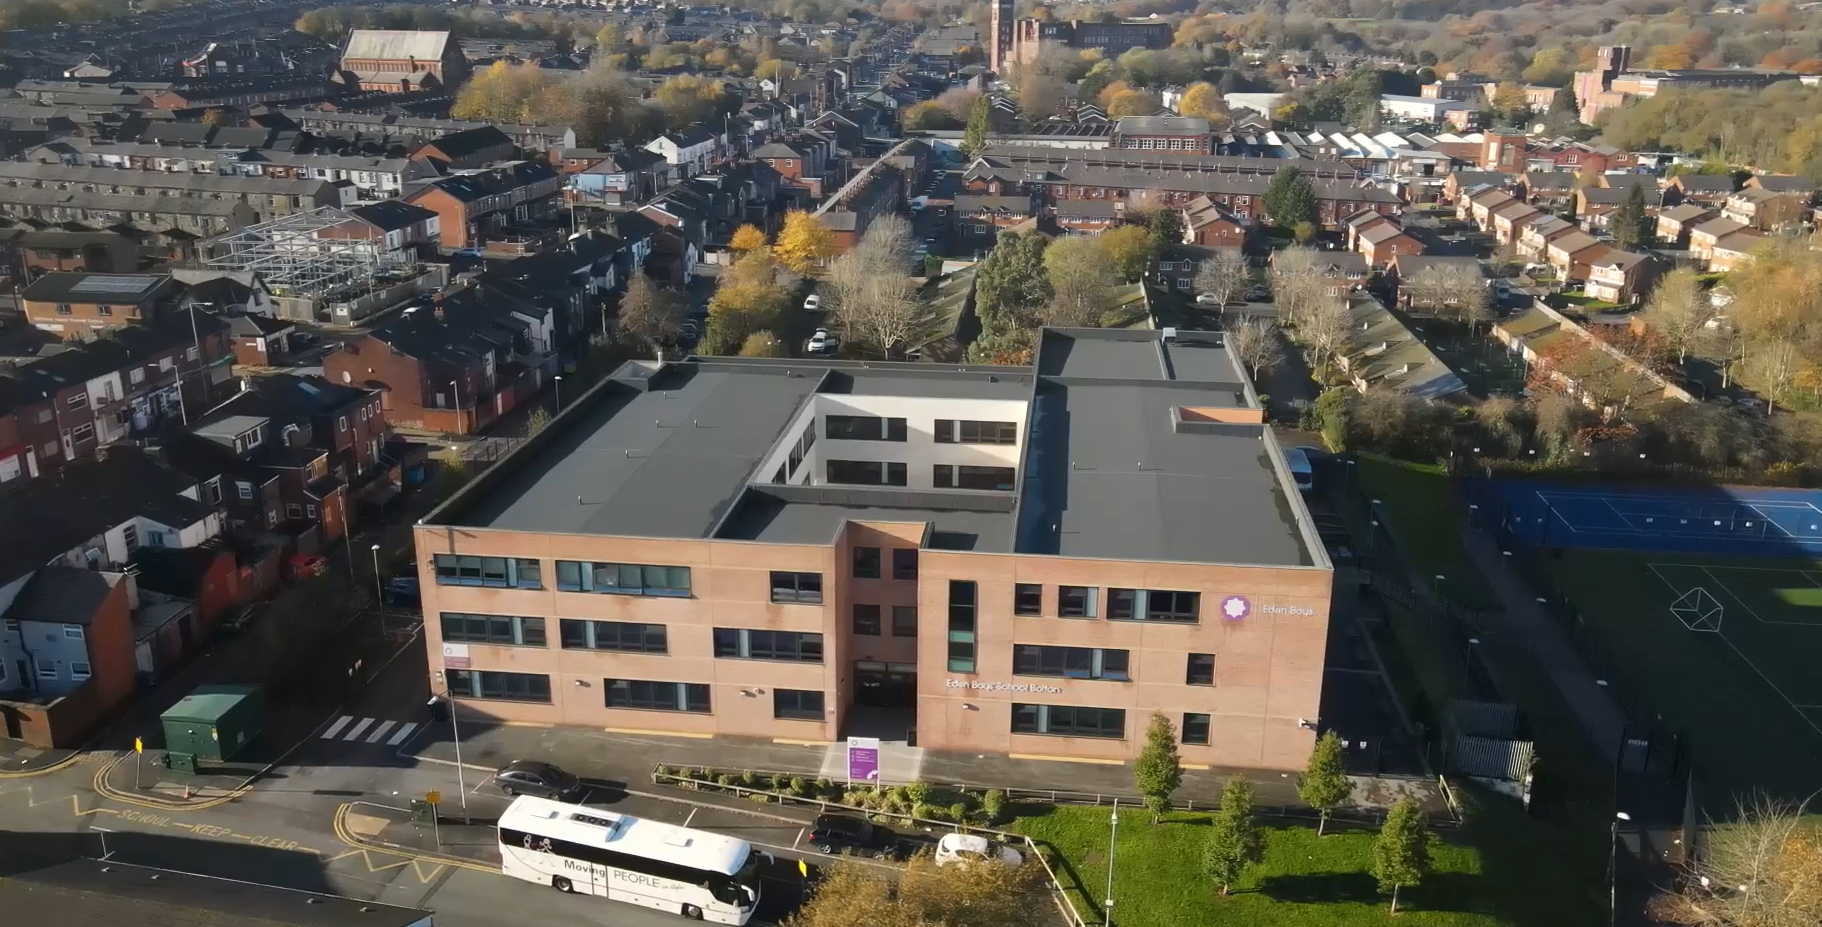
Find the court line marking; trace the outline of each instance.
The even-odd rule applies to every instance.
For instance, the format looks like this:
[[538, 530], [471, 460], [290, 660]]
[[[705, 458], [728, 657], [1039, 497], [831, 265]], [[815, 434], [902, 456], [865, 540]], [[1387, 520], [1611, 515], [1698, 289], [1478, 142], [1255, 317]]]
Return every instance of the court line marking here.
[[1789, 621], [1765, 619], [1754, 610], [1722, 579], [1713, 573], [1714, 569], [1727, 570], [1750, 570], [1764, 572], [1796, 573], [1818, 587], [1822, 587], [1822, 582], [1813, 575], [1816, 571], [1795, 568], [1749, 567], [1714, 564], [1672, 563], [1647, 563], [1648, 567], [1679, 596], [1690, 590], [1678, 590], [1658, 567], [1698, 569], [1724, 589], [1752, 617], [1761, 624], [1776, 626], [1810, 628], [1822, 631], [1822, 622], [1804, 621]]
[[[1753, 660], [1742, 652], [1726, 635], [1723, 627], [1716, 635], [1732, 649], [1748, 667], [1752, 669], [1766, 684], [1780, 698], [1797, 714], [1800, 719], [1819, 735], [1822, 735], [1822, 726], [1810, 718], [1808, 714], [1759, 668]], [[1738, 599], [1738, 597], [1721, 582], [1722, 589], [1751, 614], [1751, 609]], [[1652, 572], [1670, 588], [1673, 593], [1680, 595], [1676, 587], [1655, 570], [1655, 565]]]

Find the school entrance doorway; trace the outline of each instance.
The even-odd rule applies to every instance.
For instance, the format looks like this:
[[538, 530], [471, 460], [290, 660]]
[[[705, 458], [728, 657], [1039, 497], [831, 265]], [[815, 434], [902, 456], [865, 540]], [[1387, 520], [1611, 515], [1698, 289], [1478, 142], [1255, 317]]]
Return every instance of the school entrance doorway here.
[[861, 707], [895, 709], [914, 709], [916, 705], [916, 664], [855, 661], [855, 705]]

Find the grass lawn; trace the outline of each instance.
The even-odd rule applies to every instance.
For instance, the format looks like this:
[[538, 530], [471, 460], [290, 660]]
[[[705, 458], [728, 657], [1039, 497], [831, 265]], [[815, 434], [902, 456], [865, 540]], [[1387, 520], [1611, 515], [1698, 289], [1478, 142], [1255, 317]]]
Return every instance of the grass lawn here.
[[1571, 305], [1588, 312], [1599, 312], [1612, 310], [1617, 308], [1617, 303], [1589, 296], [1585, 292], [1575, 291], [1566, 291], [1561, 294], [1564, 300]]
[[[1432, 853], [1433, 870], [1422, 886], [1401, 892], [1401, 913], [1393, 920], [1370, 872], [1374, 832], [1341, 829], [1319, 839], [1310, 826], [1266, 826], [1264, 861], [1225, 899], [1199, 870], [1209, 815], [1175, 811], [1153, 826], [1139, 810], [1122, 814], [1116, 850], [1113, 923], [1119, 927], [1323, 927], [1329, 925], [1402, 924], [1412, 927], [1581, 927], [1602, 921], [1600, 882], [1605, 835], [1559, 830], [1524, 817], [1514, 803], [1490, 797], [1471, 811], [1473, 826], [1437, 840]], [[1097, 911], [1105, 885], [1109, 816], [1105, 807], [1046, 808], [1017, 822], [1017, 829], [1051, 845], [1061, 858], [1058, 873], [1084, 915]]]
[[1476, 609], [1493, 609], [1500, 605], [1483, 577], [1463, 549], [1458, 526], [1465, 515], [1462, 501], [1448, 484], [1441, 466], [1416, 464], [1363, 454], [1358, 457], [1358, 475], [1369, 498], [1380, 500], [1391, 522], [1390, 529], [1409, 564], [1425, 581], [1438, 574], [1446, 577], [1442, 590], [1452, 602]]

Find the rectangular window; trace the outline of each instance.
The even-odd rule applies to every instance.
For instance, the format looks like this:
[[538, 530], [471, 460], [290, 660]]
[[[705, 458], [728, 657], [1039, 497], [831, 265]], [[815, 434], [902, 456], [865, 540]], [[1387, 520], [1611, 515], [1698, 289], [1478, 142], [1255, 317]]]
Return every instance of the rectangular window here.
[[907, 465], [901, 462], [829, 460], [826, 464], [825, 482], [834, 484], [907, 486]]
[[915, 637], [917, 633], [917, 608], [913, 606], [892, 606], [892, 635], [896, 637]]
[[76, 393], [66, 398], [66, 405], [71, 409], [85, 408], [89, 402], [86, 393]]
[[251, 483], [241, 482], [237, 482], [237, 494], [242, 501], [251, 501], [254, 497], [254, 488]]
[[771, 602], [778, 603], [821, 604], [822, 600], [822, 575], [818, 573], [807, 573], [772, 571], [770, 580]]
[[794, 662], [821, 663], [823, 658], [823, 635], [819, 633], [746, 629], [714, 628], [713, 633], [714, 657]]
[[1125, 710], [1071, 706], [1056, 706], [1013, 703], [1011, 731], [1017, 733], [1120, 739], [1124, 737]]
[[870, 416], [831, 415], [825, 415], [825, 437], [832, 440], [851, 440], [905, 442], [907, 438], [907, 426], [905, 418], [885, 418]]
[[975, 636], [977, 595], [977, 585], [974, 581], [951, 580], [949, 584], [948, 627], [948, 668], [951, 672], [976, 672], [976, 640]]
[[874, 604], [865, 604], [855, 603], [853, 607], [853, 633], [857, 635], [877, 636], [881, 635], [881, 606]]
[[544, 618], [503, 616], [445, 612], [441, 614], [442, 637], [446, 641], [515, 646], [528, 646], [543, 647], [547, 645]]
[[606, 691], [605, 702], [608, 708], [699, 713], [710, 713], [710, 688], [708, 684], [615, 679], [604, 679], [603, 684]]
[[1129, 650], [1034, 645], [1014, 645], [1013, 675], [1129, 681]]
[[59, 675], [55, 663], [41, 663], [37, 665], [38, 677], [45, 679], [58, 679]]
[[1009, 491], [1013, 489], [1016, 472], [1014, 468], [937, 464], [933, 468], [933, 487], [938, 488], [948, 488], [995, 491]]
[[824, 716], [824, 692], [817, 690], [774, 689], [774, 718], [779, 719], [787, 719], [821, 721]]
[[139, 541], [136, 526], [129, 524], [122, 527], [122, 539], [124, 548], [130, 553], [136, 550], [139, 546]]
[[892, 550], [892, 578], [896, 580], [916, 580], [918, 576], [918, 550], [914, 548], [900, 548]]
[[934, 440], [939, 443], [1004, 445], [1015, 445], [1018, 439], [1018, 423], [1012, 422], [953, 420], [936, 420]]
[[691, 593], [690, 568], [686, 567], [594, 562], [560, 561], [556, 562], [558, 590], [604, 594], [661, 597], [689, 597]]
[[72, 661], [69, 666], [72, 680], [80, 681], [88, 679], [92, 674], [92, 668], [90, 662]]
[[1186, 674], [1186, 684], [1193, 685], [1212, 686], [1215, 682], [1215, 659], [1213, 654], [1197, 653], [1188, 654]]
[[1093, 618], [1097, 616], [1098, 590], [1094, 587], [1058, 586], [1058, 616], [1066, 618]]
[[881, 574], [881, 549], [874, 547], [856, 547], [852, 549], [853, 563], [853, 577], [857, 579], [879, 579]]
[[1014, 614], [1020, 616], [1042, 616], [1042, 585], [1020, 583], [1015, 585]]
[[1132, 589], [1112, 588], [1109, 592], [1109, 605], [1108, 618], [1115, 620], [1129, 620], [1134, 618], [1137, 613], [1136, 604], [1138, 592]]
[[1185, 744], [1194, 744], [1205, 745], [1209, 743], [1210, 714], [1204, 713], [1184, 713], [1180, 730], [1181, 734], [1181, 741]]
[[69, 624], [65, 624], [62, 629], [63, 635], [66, 639], [83, 640], [85, 636], [83, 627], [79, 625]]
[[447, 678], [450, 692], [457, 697], [494, 700], [551, 703], [549, 676], [542, 674], [473, 670], [447, 670]]
[[560, 619], [561, 646], [565, 649], [587, 649], [639, 653], [663, 654], [668, 652], [668, 636], [666, 625], [575, 619]]
[[1146, 593], [1146, 605], [1145, 614], [1146, 620], [1154, 621], [1196, 622], [1199, 617], [1199, 593], [1178, 591], [1151, 590]]

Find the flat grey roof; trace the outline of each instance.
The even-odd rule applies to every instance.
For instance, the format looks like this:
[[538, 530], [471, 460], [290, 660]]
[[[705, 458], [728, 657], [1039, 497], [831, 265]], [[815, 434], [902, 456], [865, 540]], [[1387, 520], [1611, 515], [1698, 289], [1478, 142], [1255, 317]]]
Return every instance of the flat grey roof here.
[[649, 391], [611, 380], [603, 387], [607, 392], [539, 453], [513, 461], [510, 475], [478, 499], [457, 523], [478, 527], [543, 532], [674, 538], [704, 538], [744, 487], [749, 474], [774, 443], [802, 401], [815, 390], [819, 376], [793, 375], [781, 367], [756, 367], [745, 372], [693, 364], [673, 364], [651, 379]]
[[[1044, 330], [1033, 368], [711, 358], [629, 363], [566, 410], [541, 433], [425, 519], [424, 523], [545, 533], [665, 538], [709, 538], [809, 545], [829, 545], [847, 521], [925, 523], [928, 548], [1131, 560], [1299, 565], [1322, 563], [1305, 542], [1314, 536], [1273, 454], [1271, 433], [1260, 423], [1178, 413], [1182, 408], [1256, 409], [1242, 374], [1216, 333], [1182, 332], [1173, 344], [1151, 330]], [[791, 428], [805, 402], [817, 393], [1030, 401], [1016, 493], [770, 484], [755, 469]]]
[[724, 538], [788, 544], [832, 544], [843, 522], [909, 522], [930, 524], [929, 548], [1007, 553], [1013, 552], [1013, 519], [1009, 513], [924, 508], [818, 504], [785, 500], [757, 493], [742, 503], [717, 536]]

